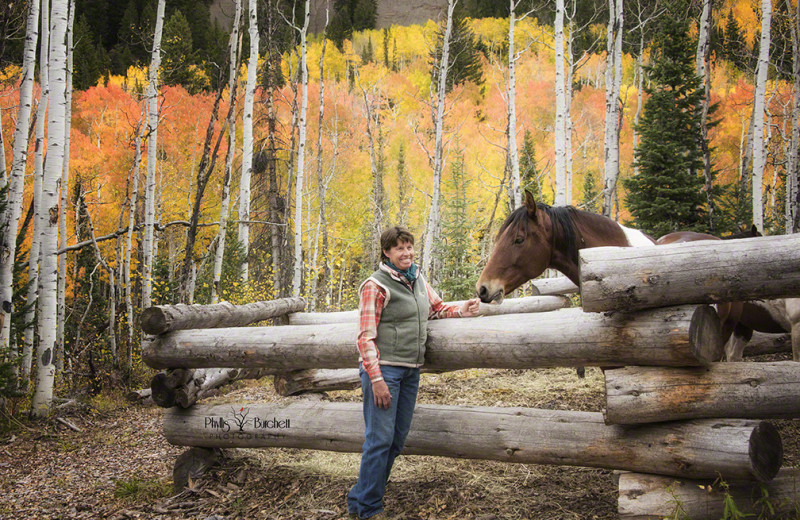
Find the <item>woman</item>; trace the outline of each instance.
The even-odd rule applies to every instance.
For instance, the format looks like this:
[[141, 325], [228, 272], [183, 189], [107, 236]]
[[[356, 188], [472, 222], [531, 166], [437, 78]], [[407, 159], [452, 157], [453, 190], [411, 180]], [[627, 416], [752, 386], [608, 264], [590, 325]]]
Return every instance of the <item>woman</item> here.
[[419, 273], [414, 260], [414, 237], [407, 229], [395, 226], [384, 231], [381, 236], [382, 264], [359, 288], [360, 330], [357, 343], [360, 354], [360, 371], [364, 400], [365, 438], [358, 481], [347, 495], [349, 517], [364, 519], [385, 517], [382, 501], [385, 489], [394, 460], [402, 450], [411, 424], [419, 385], [420, 366], [424, 363], [428, 319], [476, 316], [480, 301], [476, 298], [459, 305], [446, 305]]

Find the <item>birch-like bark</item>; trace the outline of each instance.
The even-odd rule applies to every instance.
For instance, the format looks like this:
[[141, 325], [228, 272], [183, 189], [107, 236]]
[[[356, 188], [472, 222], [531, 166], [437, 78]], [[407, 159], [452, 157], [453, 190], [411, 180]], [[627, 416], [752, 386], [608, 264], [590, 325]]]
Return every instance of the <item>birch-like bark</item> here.
[[762, 20], [758, 62], [754, 91], [753, 144], [752, 208], [754, 224], [760, 232], [764, 233], [763, 208], [763, 177], [766, 159], [764, 140], [764, 122], [766, 85], [768, 77], [769, 59], [769, 51], [771, 36], [770, 32], [772, 9], [772, 0], [762, 0], [761, 12]]
[[[636, 130], [638, 127], [643, 105], [643, 96], [644, 76], [643, 63], [644, 41], [644, 29], [642, 28], [641, 30], [639, 46], [639, 52], [637, 56], [636, 67], [635, 72], [637, 88], [637, 108], [634, 116], [634, 120], [632, 140], [633, 150], [635, 151], [638, 146], [638, 135]], [[638, 175], [639, 171], [637, 163], [634, 161], [634, 176]]]
[[377, 266], [379, 259], [378, 252], [375, 245], [379, 243], [383, 225], [384, 186], [382, 169], [379, 165], [379, 153], [376, 148], [375, 129], [373, 125], [379, 130], [379, 116], [374, 111], [373, 100], [361, 83], [357, 66], [354, 70], [356, 81], [362, 93], [366, 123], [366, 132], [370, 158], [370, 165], [372, 181], [371, 199], [372, 215], [370, 244], [374, 247], [369, 247], [367, 258], [370, 266]]
[[49, 97], [49, 72], [48, 68], [49, 44], [49, 0], [42, 0], [41, 17], [40, 62], [40, 96], [35, 127], [33, 199], [34, 214], [32, 238], [28, 256], [28, 281], [26, 303], [28, 309], [25, 313], [24, 321], [27, 325], [24, 332], [24, 336], [22, 356], [22, 382], [23, 388], [27, 389], [31, 374], [35, 335], [36, 308], [40, 290], [39, 278], [40, 243], [42, 237], [44, 222], [41, 199], [44, 168], [44, 147], [45, 127]]
[[517, 0], [509, 0], [509, 7], [508, 60], [507, 113], [508, 120], [507, 129], [507, 146], [508, 162], [511, 176], [513, 203], [514, 208], [520, 207], [522, 203], [522, 195], [518, 151], [516, 139], [516, 105], [515, 101], [516, 85], [516, 74], [515, 65], [519, 57], [516, 53], [514, 36], [516, 17], [515, 11]]
[[125, 251], [123, 273], [124, 288], [128, 333], [128, 345], [123, 367], [127, 369], [132, 366], [132, 353], [135, 336], [134, 329], [135, 320], [132, 293], [131, 268], [131, 260], [132, 240], [135, 224], [139, 191], [139, 177], [142, 152], [142, 145], [143, 135], [145, 131], [146, 103], [143, 102], [141, 116], [136, 129], [134, 160], [131, 177], [131, 193], [128, 212], [128, 227], [125, 240]]
[[794, 81], [793, 85], [791, 146], [789, 166], [787, 175], [791, 189], [787, 190], [787, 206], [785, 230], [789, 233], [800, 233], [800, 2], [797, 2], [791, 26], [791, 32], [793, 55], [793, 73]]
[[[119, 366], [119, 360], [117, 348], [115, 323], [116, 325], [116, 292], [115, 271], [104, 258], [96, 240], [94, 228], [90, 213], [86, 210], [85, 212], [87, 224], [98, 264], [102, 266], [109, 276], [108, 319], [107, 335], [108, 335], [109, 347], [114, 367]], [[83, 198], [83, 192], [81, 196], [80, 204], [85, 208], [87, 207]]]
[[564, 0], [556, 0], [556, 12], [554, 30], [555, 37], [554, 41], [555, 49], [555, 67], [556, 81], [555, 85], [556, 103], [555, 130], [555, 196], [554, 201], [555, 205], [566, 205], [566, 126], [566, 98], [565, 85], [563, 20], [565, 11]]
[[66, 104], [66, 31], [68, 24], [68, 0], [52, 0], [49, 61], [49, 110], [47, 135], [48, 153], [42, 186], [41, 211], [44, 217], [41, 235], [40, 256], [40, 294], [38, 305], [39, 342], [37, 352], [37, 369], [36, 386], [31, 405], [31, 415], [41, 417], [49, 411], [52, 402], [55, 373], [53, 354], [57, 344], [57, 238], [59, 214], [58, 185], [64, 167]]
[[[324, 62], [327, 43], [327, 28], [329, 21], [329, 13], [328, 6], [326, 3], [326, 20], [322, 35], [322, 46], [319, 64], [319, 108], [317, 150], [317, 182], [319, 211], [317, 240], [321, 239], [321, 247], [322, 265], [321, 272], [317, 272], [312, 278], [312, 288], [310, 296], [310, 308], [316, 310], [318, 294], [327, 295], [330, 281], [329, 248], [329, 241], [327, 225], [326, 204], [327, 185], [323, 173], [323, 157], [322, 138], [324, 119], [324, 97], [325, 75]], [[314, 265], [317, 270], [317, 251], [315, 247], [315, 258]], [[330, 303], [326, 296], [326, 306]]]
[[609, 16], [606, 69], [605, 73], [606, 87], [606, 113], [604, 147], [604, 179], [603, 202], [603, 215], [611, 219], [616, 191], [616, 187], [620, 171], [619, 164], [619, 148], [620, 110], [619, 103], [622, 69], [623, 0], [609, 0]]
[[228, 218], [230, 202], [230, 185], [233, 167], [233, 161], [236, 149], [236, 132], [235, 128], [236, 116], [236, 86], [239, 57], [239, 49], [241, 42], [239, 31], [241, 19], [241, 0], [235, 0], [235, 11], [234, 20], [230, 37], [229, 50], [229, 83], [230, 109], [228, 115], [228, 146], [225, 163], [217, 240], [217, 245], [214, 256], [213, 275], [213, 281], [211, 289], [211, 303], [217, 303], [219, 299], [219, 294]]
[[152, 272], [154, 260], [155, 218], [155, 202], [157, 147], [157, 130], [159, 119], [158, 94], [158, 76], [161, 60], [161, 43], [162, 37], [165, 0], [158, 0], [151, 58], [148, 74], [147, 98], [148, 118], [147, 165], [145, 184], [145, 203], [142, 274], [142, 309], [148, 308], [151, 304], [152, 284]]
[[713, 193], [713, 174], [711, 166], [711, 151], [708, 145], [708, 113], [710, 105], [710, 89], [711, 85], [709, 56], [710, 52], [710, 32], [712, 12], [712, 0], [703, 0], [703, 8], [698, 31], [698, 44], [696, 56], [696, 74], [703, 78], [704, 94], [701, 110], [701, 138], [700, 147], [703, 153], [706, 196], [707, 197], [709, 230], [712, 234], [715, 229], [715, 207]]
[[241, 267], [240, 273], [243, 283], [247, 283], [249, 276], [249, 262], [248, 258], [250, 242], [249, 233], [251, 186], [253, 155], [253, 111], [257, 78], [259, 36], [257, 16], [257, 0], [248, 0], [250, 52], [249, 56], [242, 119], [243, 132], [242, 161], [240, 183], [238, 241], [242, 245], [244, 257]]
[[450, 66], [449, 55], [453, 21], [453, 12], [458, 0], [448, 0], [447, 18], [441, 53], [441, 58], [438, 70], [438, 86], [436, 102], [435, 125], [435, 140], [433, 174], [433, 186], [431, 202], [426, 226], [422, 266], [422, 272], [431, 280], [431, 267], [433, 256], [433, 249], [440, 227], [440, 202], [441, 180], [443, 165], [443, 126], [446, 92], [447, 78]]
[[0, 188], [5, 188], [8, 184], [8, 178], [7, 165], [5, 153], [5, 141], [2, 122], [2, 110], [0, 107]]
[[[66, 100], [66, 109], [65, 154], [60, 186], [59, 246], [59, 250], [67, 246], [67, 231], [66, 227], [68, 198], [71, 120], [72, 90], [73, 48], [73, 36], [75, 0], [70, 0], [69, 5], [67, 36]], [[61, 254], [58, 260], [58, 292], [57, 337], [58, 343], [56, 353], [56, 369], [62, 372], [64, 356], [65, 302], [67, 259], [66, 254]]]
[[0, 213], [0, 266], [0, 350], [8, 351], [13, 358], [17, 355], [16, 347], [11, 344], [10, 331], [13, 307], [12, 303], [13, 285], [13, 269], [16, 250], [17, 230], [22, 206], [24, 186], [24, 177], [27, 164], [28, 134], [32, 107], [34, 70], [36, 63], [36, 50], [39, 32], [39, 0], [31, 0], [29, 4], [25, 39], [23, 50], [23, 60], [19, 90], [19, 105], [12, 146], [11, 170], [8, 179], [4, 174], [0, 180], [0, 187], [8, 187], [6, 208]]
[[573, 165], [572, 136], [573, 124], [571, 118], [571, 104], [573, 97], [573, 78], [576, 65], [574, 61], [573, 52], [573, 45], [575, 32], [574, 13], [568, 24], [567, 47], [567, 51], [566, 58], [567, 62], [565, 86], [564, 119], [564, 127], [565, 179], [566, 194], [565, 205], [571, 205], [573, 196]]
[[301, 47], [300, 68], [302, 96], [299, 117], [298, 143], [296, 169], [295, 190], [294, 246], [294, 270], [292, 284], [294, 297], [300, 296], [302, 287], [303, 271], [302, 216], [303, 187], [304, 178], [307, 120], [306, 122], [308, 102], [307, 36], [310, 19], [310, 0], [305, 0], [305, 20], [303, 26], [300, 30], [300, 43]]

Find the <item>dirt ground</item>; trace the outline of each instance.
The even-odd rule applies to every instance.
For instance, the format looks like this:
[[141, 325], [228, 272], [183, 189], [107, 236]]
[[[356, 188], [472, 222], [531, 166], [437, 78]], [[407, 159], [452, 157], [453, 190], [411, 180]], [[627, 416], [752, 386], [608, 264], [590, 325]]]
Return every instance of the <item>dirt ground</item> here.
[[[0, 437], [0, 519], [152, 519], [303, 519], [326, 520], [346, 518], [345, 495], [357, 478], [360, 455], [287, 449], [227, 450], [221, 465], [178, 495], [172, 494], [171, 467], [184, 448], [169, 445], [161, 433], [162, 409], [123, 404], [121, 400], [107, 400], [61, 416], [83, 431], [74, 431], [53, 419], [43, 431], [41, 424], [18, 424]], [[611, 470], [531, 465], [418, 456], [399, 458], [386, 493], [385, 509], [402, 519], [603, 519], [617, 518], [617, 491]], [[578, 379], [573, 369], [519, 370], [469, 370], [423, 377], [419, 399], [421, 403], [463, 404], [599, 411], [604, 401], [602, 375], [598, 369], [587, 369], [586, 379]], [[218, 402], [261, 402], [281, 399], [273, 391], [270, 379], [240, 385]], [[784, 467], [800, 465], [800, 429], [795, 421], [775, 421], [782, 434], [785, 455]], [[338, 401], [359, 401], [361, 391], [331, 392], [327, 399]]]

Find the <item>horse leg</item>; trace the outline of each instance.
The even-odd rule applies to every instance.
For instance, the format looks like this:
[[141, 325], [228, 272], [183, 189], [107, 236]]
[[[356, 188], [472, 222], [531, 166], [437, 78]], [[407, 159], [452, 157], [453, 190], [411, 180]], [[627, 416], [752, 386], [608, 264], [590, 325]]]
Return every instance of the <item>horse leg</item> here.
[[746, 345], [752, 337], [753, 330], [740, 323], [738, 323], [734, 329], [734, 332], [725, 344], [725, 353], [727, 361], [741, 361], [743, 357], [743, 352]]
[[784, 301], [786, 312], [786, 316], [791, 326], [792, 349], [794, 361], [800, 361], [800, 298], [788, 298]]
[[[721, 324], [721, 334], [725, 347], [726, 357], [728, 361], [736, 361], [741, 360], [741, 353], [746, 342], [742, 343], [738, 341], [733, 344], [729, 341], [731, 340], [735, 329], [741, 317], [743, 305], [741, 302], [717, 303], [717, 312], [719, 316]], [[738, 360], [730, 356], [735, 356], [738, 349]]]

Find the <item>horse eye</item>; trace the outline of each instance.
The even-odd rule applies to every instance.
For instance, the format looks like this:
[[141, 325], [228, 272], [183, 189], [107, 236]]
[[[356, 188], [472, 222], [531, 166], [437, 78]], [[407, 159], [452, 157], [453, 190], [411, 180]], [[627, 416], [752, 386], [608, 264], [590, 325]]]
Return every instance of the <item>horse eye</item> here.
[[522, 244], [524, 241], [524, 237], [517, 237], [514, 242], [514, 244]]

